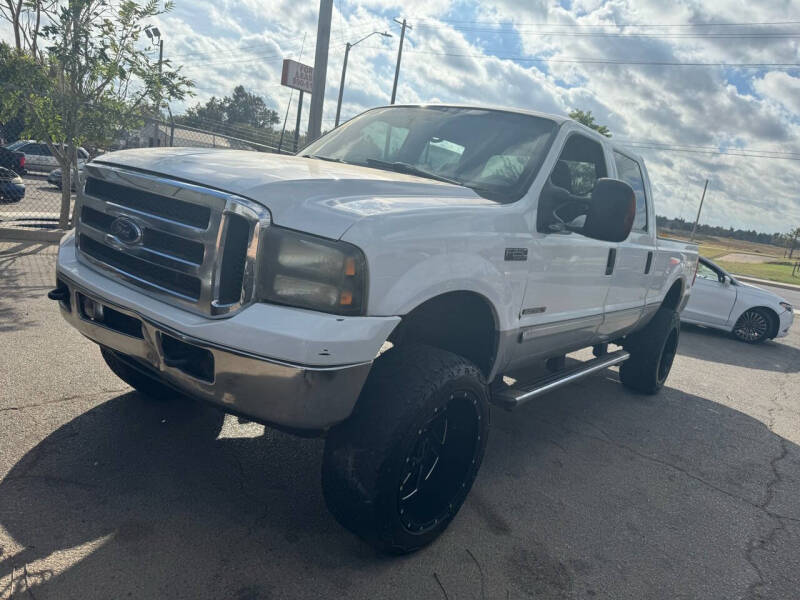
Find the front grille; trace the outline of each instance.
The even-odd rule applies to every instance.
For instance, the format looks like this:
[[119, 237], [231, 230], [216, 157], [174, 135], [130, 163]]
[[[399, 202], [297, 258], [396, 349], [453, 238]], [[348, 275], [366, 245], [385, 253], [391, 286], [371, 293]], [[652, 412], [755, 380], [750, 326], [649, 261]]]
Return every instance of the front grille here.
[[269, 225], [269, 212], [244, 198], [191, 184], [103, 165], [87, 166], [88, 176], [78, 211], [77, 240], [80, 256], [128, 284], [146, 289], [172, 303], [199, 313], [215, 316], [231, 313], [251, 300], [255, 284], [255, 261], [262, 228]]

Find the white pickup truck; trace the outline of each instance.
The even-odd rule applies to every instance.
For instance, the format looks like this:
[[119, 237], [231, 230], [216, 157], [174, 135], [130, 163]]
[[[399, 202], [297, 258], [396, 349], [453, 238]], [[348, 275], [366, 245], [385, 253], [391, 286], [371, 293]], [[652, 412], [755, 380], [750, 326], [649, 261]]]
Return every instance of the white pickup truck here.
[[[76, 228], [62, 239], [57, 264], [57, 287], [49, 293], [71, 325], [101, 346], [103, 358], [117, 375], [145, 395], [168, 400], [177, 392], [216, 404], [225, 411], [300, 434], [327, 435], [321, 479], [327, 505], [339, 522], [377, 547], [392, 552], [411, 552], [438, 537], [459, 510], [479, 470], [489, 430], [490, 402], [509, 409], [585, 375], [619, 363], [622, 384], [641, 393], [656, 393], [665, 382], [679, 341], [679, 312], [687, 301], [697, 264], [696, 246], [658, 240], [650, 186], [643, 160], [589, 129], [562, 117], [529, 112], [457, 106], [395, 106], [371, 109], [309, 145], [297, 156], [195, 148], [138, 149], [108, 154], [86, 165], [87, 182], [74, 210]], [[564, 354], [592, 346], [596, 358], [566, 367]], [[546, 363], [541, 379], [509, 385], [512, 379]]]

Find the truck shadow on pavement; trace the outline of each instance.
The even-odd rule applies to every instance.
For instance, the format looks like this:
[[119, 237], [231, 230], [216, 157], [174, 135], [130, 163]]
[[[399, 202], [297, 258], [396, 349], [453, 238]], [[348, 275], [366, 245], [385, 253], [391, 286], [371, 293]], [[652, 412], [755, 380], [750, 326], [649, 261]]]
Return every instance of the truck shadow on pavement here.
[[678, 354], [716, 363], [728, 364], [732, 366], [785, 373], [800, 372], [800, 350], [783, 342], [782, 339], [770, 340], [760, 344], [748, 344], [737, 340], [727, 333], [719, 330], [683, 323], [681, 327], [681, 335], [692, 340], [691, 343], [680, 342], [678, 349]]
[[[300, 439], [269, 430], [259, 437], [219, 438], [203, 435], [201, 423], [181, 424], [182, 404], [156, 405], [134, 393], [123, 394], [69, 421], [24, 455], [0, 483], [0, 525], [22, 549], [0, 555], [0, 595], [24, 592], [23, 572], [36, 598], [231, 598], [238, 599], [312, 597], [384, 598], [443, 597], [437, 583], [453, 597], [477, 597], [485, 582], [491, 598], [568, 597], [741, 597], [758, 591], [768, 597], [790, 598], [800, 585], [796, 543], [800, 530], [800, 449], [751, 417], [704, 398], [665, 388], [659, 396], [641, 397], [623, 390], [610, 370], [511, 414], [493, 410], [494, 426], [484, 465], [470, 497], [448, 532], [430, 548], [406, 558], [382, 558], [338, 526], [325, 510], [318, 477], [324, 441]], [[213, 408], [201, 417], [213, 422]], [[464, 548], [480, 567], [480, 577]]]

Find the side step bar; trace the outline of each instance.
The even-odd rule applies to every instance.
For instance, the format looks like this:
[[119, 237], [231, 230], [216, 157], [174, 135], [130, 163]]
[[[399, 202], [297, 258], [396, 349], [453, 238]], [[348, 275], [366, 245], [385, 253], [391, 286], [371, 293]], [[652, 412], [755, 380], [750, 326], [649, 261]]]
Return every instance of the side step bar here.
[[587, 361], [545, 377], [519, 388], [507, 387], [492, 391], [492, 403], [508, 410], [512, 410], [530, 400], [589, 375], [621, 363], [630, 357], [629, 353], [624, 349]]

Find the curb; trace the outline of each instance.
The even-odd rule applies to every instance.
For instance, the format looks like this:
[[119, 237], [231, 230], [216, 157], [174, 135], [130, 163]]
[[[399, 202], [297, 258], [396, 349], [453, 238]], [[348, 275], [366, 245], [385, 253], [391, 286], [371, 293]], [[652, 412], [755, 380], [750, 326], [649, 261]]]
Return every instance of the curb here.
[[30, 230], [6, 228], [0, 228], [0, 242], [9, 241], [24, 241], [41, 242], [57, 244], [66, 232], [60, 229], [52, 230], [30, 229]]
[[800, 285], [790, 284], [745, 276], [742, 276], [732, 273], [737, 279], [747, 283], [767, 285], [774, 287], [796, 291], [800, 292]]

